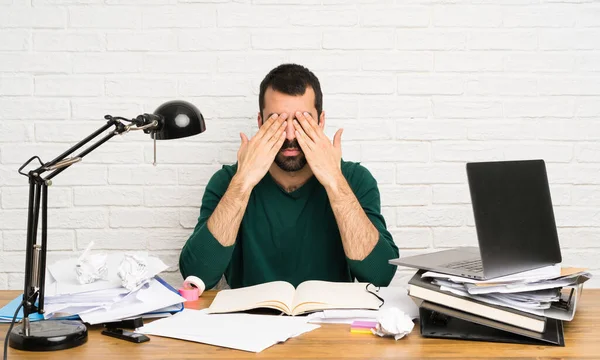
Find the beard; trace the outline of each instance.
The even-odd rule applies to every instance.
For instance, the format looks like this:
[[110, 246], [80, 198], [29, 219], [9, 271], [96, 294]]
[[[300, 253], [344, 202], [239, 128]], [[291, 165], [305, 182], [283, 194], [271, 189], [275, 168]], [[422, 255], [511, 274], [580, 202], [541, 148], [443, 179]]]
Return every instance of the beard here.
[[[293, 172], [301, 170], [307, 163], [305, 155], [299, 145], [296, 139], [291, 141], [286, 139], [280, 150], [275, 158], [275, 162], [279, 168], [287, 172]], [[299, 150], [300, 154], [293, 156], [286, 156], [281, 153], [281, 151], [286, 149], [295, 149]]]

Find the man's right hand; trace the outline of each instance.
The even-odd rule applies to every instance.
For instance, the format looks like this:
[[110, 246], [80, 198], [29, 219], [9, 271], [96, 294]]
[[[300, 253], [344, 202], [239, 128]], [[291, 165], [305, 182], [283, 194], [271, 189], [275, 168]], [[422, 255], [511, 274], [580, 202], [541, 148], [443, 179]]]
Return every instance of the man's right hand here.
[[267, 121], [266, 120], [252, 139], [248, 140], [247, 136], [240, 132], [241, 144], [237, 154], [238, 166], [236, 177], [239, 176], [238, 180], [242, 183], [245, 190], [251, 190], [265, 175], [268, 171], [286, 138], [285, 132], [287, 114], [272, 114]]

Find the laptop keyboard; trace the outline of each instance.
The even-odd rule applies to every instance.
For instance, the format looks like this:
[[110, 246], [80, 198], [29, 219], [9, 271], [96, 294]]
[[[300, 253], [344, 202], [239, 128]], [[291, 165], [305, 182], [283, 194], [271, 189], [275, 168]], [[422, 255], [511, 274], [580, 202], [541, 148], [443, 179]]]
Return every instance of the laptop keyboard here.
[[463, 260], [446, 264], [442, 266], [444, 267], [452, 269], [463, 269], [468, 270], [474, 272], [482, 272], [483, 268], [481, 259], [476, 259], [472, 260]]

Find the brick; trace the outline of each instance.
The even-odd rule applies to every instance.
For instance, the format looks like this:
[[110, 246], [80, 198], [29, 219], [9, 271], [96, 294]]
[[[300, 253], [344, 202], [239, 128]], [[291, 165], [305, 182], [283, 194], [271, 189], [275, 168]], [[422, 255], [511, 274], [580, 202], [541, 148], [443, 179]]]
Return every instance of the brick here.
[[417, 6], [413, 7], [396, 7], [366, 8], [360, 12], [360, 23], [361, 27], [408, 27], [412, 28], [419, 27], [428, 27], [430, 23], [431, 10], [427, 7], [421, 6]]
[[102, 208], [95, 209], [93, 208], [69, 208], [67, 209], [54, 209], [54, 211], [48, 213], [48, 221], [49, 227], [51, 226], [56, 229], [67, 229], [106, 228], [108, 225], [108, 209]]
[[332, 140], [335, 133], [338, 129], [343, 128], [342, 141], [363, 140], [389, 140], [394, 138], [394, 123], [390, 120], [373, 119], [347, 120], [341, 119], [339, 120], [329, 120], [327, 123], [327, 127], [330, 131], [329, 138]]
[[364, 143], [361, 145], [362, 157], [362, 161], [391, 161], [414, 162], [428, 162], [430, 155], [429, 144], [425, 143], [411, 142], [380, 142], [376, 143]]
[[0, 143], [17, 142], [17, 143], [28, 142], [32, 141], [34, 132], [33, 124], [21, 121], [11, 121], [5, 120], [0, 123]]
[[396, 139], [409, 140], [450, 140], [465, 139], [467, 136], [467, 123], [449, 120], [438, 120], [412, 119], [410, 120], [402, 120], [396, 121]]
[[530, 119], [516, 120], [499, 120], [477, 119], [468, 123], [468, 134], [467, 138], [470, 140], [508, 140], [527, 139], [532, 140], [538, 138], [538, 130], [545, 127], [541, 126], [535, 121]]
[[179, 212], [180, 223], [183, 228], [188, 229], [192, 229], [196, 226], [198, 218], [199, 218], [199, 209], [195, 208], [197, 209], [181, 209]]
[[78, 249], [85, 249], [91, 241], [95, 241], [92, 250], [138, 250], [147, 248], [148, 237], [152, 237], [157, 236], [156, 230], [149, 231], [144, 229], [141, 230], [137, 229], [86, 229], [84, 230], [76, 230], [76, 234], [77, 238], [76, 243]]
[[503, 151], [506, 144], [497, 144], [482, 142], [476, 142], [472, 141], [466, 142], [457, 142], [437, 141], [432, 144], [432, 157], [434, 161], [456, 161], [461, 162], [502, 160], [504, 159]]
[[151, 209], [145, 208], [112, 208], [110, 211], [110, 228], [135, 228], [139, 227], [148, 228], [168, 228], [177, 227], [179, 224], [179, 215], [177, 209], [169, 208], [155, 208]]
[[316, 27], [337, 27], [335, 28], [354, 26], [358, 24], [358, 13], [356, 9], [347, 9], [325, 10], [318, 6], [317, 8], [308, 10], [303, 9], [294, 11], [294, 15], [290, 19], [290, 23], [295, 26]]
[[538, 46], [538, 36], [536, 31], [524, 30], [478, 30], [469, 33], [467, 43], [469, 49], [476, 50], [508, 50], [512, 51], [519, 50], [526, 50], [535, 51]]
[[450, 118], [501, 118], [503, 115], [502, 103], [495, 100], [490, 100], [483, 98], [468, 98], [462, 97], [458, 99], [450, 97], [433, 97], [433, 112], [437, 117]]
[[433, 12], [432, 23], [434, 27], [500, 27], [502, 24], [502, 15], [501, 8], [496, 6], [444, 5], [438, 5], [433, 7]]
[[597, 226], [598, 222], [600, 219], [600, 213], [596, 211], [597, 207], [570, 206], [568, 207], [554, 207], [554, 210], [557, 226], [566, 227], [592, 227]]
[[204, 191], [204, 187], [193, 186], [180, 186], [176, 188], [155, 187], [144, 189], [144, 205], [148, 207], [182, 207], [186, 206], [190, 207], [195, 206], [200, 206]]
[[34, 90], [34, 94], [37, 96], [66, 96], [70, 97], [85, 96], [102, 96], [104, 93], [104, 79], [97, 77], [87, 77], [65, 76], [48, 75], [46, 76], [36, 76], [34, 80], [35, 85]]
[[323, 32], [323, 49], [364, 50], [371, 50], [392, 49], [394, 46], [394, 33], [390, 31], [374, 30], [356, 30], [341, 30], [337, 31], [327, 30]]
[[442, 227], [440, 228], [433, 228], [433, 243], [436, 248], [444, 248], [468, 246], [478, 246], [477, 234], [475, 227], [462, 227], [448, 228]]
[[[321, 49], [321, 40], [322, 36], [320, 32], [310, 31], [286, 30], [277, 31], [276, 33], [264, 31], [258, 31], [251, 34], [251, 43], [252, 49], [259, 50], [294, 50], [296, 49], [307, 50]], [[324, 45], [323, 49], [328, 49]]]
[[520, 99], [507, 99], [503, 101], [504, 115], [509, 118], [534, 117], [570, 117], [574, 115], [575, 99], [570, 97], [538, 97], [540, 98]]
[[[0, 290], [8, 290], [8, 274], [0, 274]], [[11, 1], [13, 0], [9, 0]]]
[[379, 186], [383, 185], [394, 184], [395, 172], [395, 165], [392, 163], [383, 163], [371, 162], [373, 163], [365, 162], [361, 163], [373, 176], [376, 180]]
[[248, 78], [236, 76], [221, 76], [217, 77], [209, 76], [189, 76], [179, 81], [179, 94], [186, 96], [247, 96], [251, 91], [251, 84]]
[[600, 27], [600, 23], [598, 20], [600, 16], [600, 6], [596, 5], [577, 6], [577, 10], [576, 19], [576, 27]]
[[70, 54], [66, 53], [44, 53], [43, 56], [35, 53], [15, 52], [7, 52], [3, 53], [0, 53], [0, 62], [2, 65], [2, 72], [37, 73], [69, 73], [72, 67]]
[[234, 27], [237, 28], [281, 28], [283, 24], [290, 24], [293, 13], [284, 7], [258, 7], [239, 5], [227, 6], [219, 7], [217, 11], [217, 27], [222, 28]]
[[105, 50], [105, 38], [103, 34], [96, 32], [89, 32], [62, 30], [54, 30], [50, 31], [36, 31], [33, 35], [33, 49], [36, 51], [48, 52], [46, 51], [69, 51], [86, 52], [101, 51]]
[[576, 70], [583, 72], [596, 72], [600, 71], [600, 52], [581, 52], [576, 55]]
[[[56, 144], [31, 144], [33, 143], [17, 144], [10, 143], [7, 145], [2, 145], [1, 150], [1, 158], [3, 164], [19, 164], [19, 166], [36, 154], [45, 162], [49, 161], [65, 151], [67, 147]], [[36, 160], [30, 166], [32, 170], [38, 164]]]
[[177, 49], [177, 44], [178, 38], [175, 32], [168, 30], [153, 30], [155, 31], [133, 32], [111, 32], [106, 35], [107, 50], [112, 51], [173, 51]]
[[174, 250], [181, 251], [187, 240], [190, 237], [191, 233], [189, 230], [183, 229], [178, 229], [158, 230], [153, 231], [151, 235], [146, 234], [145, 236], [148, 242], [148, 250]]
[[527, 158], [534, 159], [544, 159], [548, 162], [570, 162], [573, 158], [573, 145], [569, 143], [546, 142], [542, 143], [527, 143], [519, 142], [511, 145], [506, 144], [503, 149], [504, 157], [507, 160], [515, 160]]
[[179, 185], [203, 186], [207, 185], [210, 179], [222, 166], [217, 164], [215, 165], [201, 165], [179, 166], [177, 168], [177, 180]]
[[171, 77], [152, 78], [136, 77], [110, 77], [106, 79], [105, 87], [106, 87], [106, 96], [134, 96], [157, 97], [177, 96], [177, 81]]
[[397, 93], [401, 95], [458, 95], [463, 94], [465, 86], [465, 77], [458, 75], [398, 75], [397, 80]]
[[358, 75], [351, 76], [333, 75], [324, 76], [320, 79], [322, 89], [327, 89], [327, 94], [391, 94], [395, 92], [396, 88], [396, 82], [395, 77], [391, 76], [371, 75], [372, 76]]
[[558, 230], [559, 240], [562, 248], [588, 248], [592, 244], [596, 244], [597, 239], [600, 234], [600, 230], [597, 228], [563, 228], [559, 227]]
[[[19, 273], [9, 273], [8, 276], [8, 290], [18, 290], [22, 291], [23, 290], [24, 282], [24, 265], [23, 268], [23, 272]], [[14, 271], [16, 270], [11, 270]]]
[[[58, 176], [53, 179], [53, 186], [57, 186], [92, 185], [103, 185], [107, 184], [107, 171], [106, 166], [96, 164], [92, 165], [88, 165], [79, 163], [72, 166], [67, 170], [66, 170]], [[46, 161], [50, 160], [49, 157]]]
[[439, 52], [434, 55], [434, 68], [436, 72], [488, 72], [503, 71], [503, 56], [501, 53], [481, 51], [477, 52], [473, 51], [467, 52]]
[[64, 28], [67, 23], [67, 13], [65, 8], [61, 7], [45, 7], [41, 8], [21, 7], [13, 6], [7, 11], [0, 12], [0, 28]]
[[432, 114], [432, 108], [430, 99], [424, 97], [370, 96], [362, 96], [358, 99], [359, 109], [359, 117], [383, 118], [400, 119], [410, 117], [426, 118]]
[[133, 7], [118, 7], [96, 6], [87, 6], [83, 7], [69, 7], [69, 27], [74, 28], [129, 28], [131, 29], [140, 27], [142, 18], [140, 10]]
[[572, 27], [575, 23], [575, 14], [573, 6], [559, 5], [526, 6], [504, 7], [501, 9], [503, 25], [505, 27]]
[[28, 181], [27, 178], [19, 174], [17, 170], [14, 166], [6, 167], [8, 166], [0, 166], [0, 186], [12, 186], [27, 185]]
[[104, 2], [103, 0], [32, 0], [32, 5], [35, 7], [40, 6], [63, 5], [72, 5], [87, 4], [85, 5], [94, 4], [100, 4]]
[[577, 143], [575, 146], [575, 157], [578, 162], [600, 162], [600, 146], [596, 143]]
[[[586, 269], [590, 269], [594, 275], [598, 273], [598, 266], [597, 255], [595, 251], [591, 251], [588, 249], [583, 250], [573, 249], [567, 249], [562, 253], [563, 261], [560, 266], [571, 267], [581, 267]], [[586, 282], [586, 287], [591, 288], [595, 288], [600, 287], [600, 283], [597, 281], [591, 281]]]
[[157, 53], [150, 56], [144, 57], [143, 62], [142, 71], [145, 73], [152, 73], [165, 74], [169, 73], [184, 74], [188, 74], [209, 73], [214, 72], [217, 68], [217, 60], [216, 56], [210, 55], [203, 53], [187, 53], [180, 52], [176, 53]]
[[569, 72], [573, 71], [575, 64], [575, 59], [573, 55], [568, 53], [560, 52], [520, 53], [514, 52], [507, 55], [505, 61], [505, 72], [528, 72], [526, 73], [537, 72]]
[[117, 74], [137, 73], [141, 72], [143, 67], [143, 62], [144, 56], [140, 53], [75, 53], [73, 56], [73, 73], [98, 74]]
[[251, 41], [251, 35], [249, 32], [241, 31], [236, 29], [232, 30], [228, 29], [209, 30], [193, 31], [187, 31], [178, 35], [178, 39], [177, 42], [179, 50], [188, 51], [222, 50], [246, 50], [250, 49]]
[[580, 121], [571, 119], [557, 120], [549, 120], [540, 121], [537, 131], [540, 139], [547, 140], [583, 140], [587, 141], [600, 140], [600, 122], [593, 120], [580, 120]]
[[576, 185], [572, 187], [572, 201], [574, 205], [579, 206], [594, 206], [600, 204], [600, 186], [594, 185]]
[[[28, 186], [20, 186], [18, 187], [7, 187], [3, 189], [2, 196], [2, 207], [5, 209], [28, 209], [28, 199], [29, 193]], [[62, 208], [71, 207], [73, 203], [73, 196], [70, 188], [56, 187], [52, 186], [48, 188], [48, 208]], [[25, 181], [22, 185], [26, 185]]]
[[432, 186], [432, 191], [433, 197], [432, 204], [470, 204], [471, 200], [468, 186], [465, 184], [461, 185], [436, 185]]
[[4, 252], [6, 253], [2, 253], [2, 261], [0, 261], [0, 273], [13, 272], [24, 272], [25, 266], [25, 257], [23, 253], [8, 253]]
[[32, 95], [33, 91], [33, 77], [29, 75], [20, 75], [2, 74], [0, 77], [0, 96], [7, 96]]
[[346, 119], [357, 119], [359, 111], [359, 100], [365, 97], [352, 98], [348, 96], [339, 96], [333, 95], [328, 97], [324, 101], [324, 109], [323, 110], [326, 114], [326, 129], [328, 119], [333, 119], [337, 118]]
[[0, 227], [4, 232], [7, 230], [21, 230], [27, 226], [27, 211], [19, 209], [10, 209], [8, 210], [0, 210]]
[[140, 164], [134, 167], [122, 165], [111, 165], [108, 169], [108, 183], [112, 185], [142, 185], [146, 186], [151, 185], [175, 185], [178, 181], [177, 168], [163, 165], [159, 166], [154, 166], [150, 164]]
[[[49, 228], [47, 237], [48, 235], [47, 245], [49, 251], [71, 251], [74, 249], [75, 235], [73, 230], [60, 230]], [[4, 232], [4, 251], [25, 251], [27, 235], [26, 230], [8, 231]], [[38, 243], [41, 243], [41, 233], [37, 239]]]
[[383, 71], [394, 71], [417, 72], [429, 72], [433, 70], [433, 54], [430, 52], [417, 52], [404, 51], [400, 52], [378, 52], [365, 54], [361, 56], [362, 70]]
[[222, 164], [232, 164], [236, 162], [237, 160], [237, 153], [239, 149], [239, 145], [237, 144], [225, 144], [219, 147], [219, 149], [218, 162]]
[[575, 115], [579, 117], [595, 117], [600, 116], [600, 97], [589, 97], [580, 97], [576, 98]]
[[534, 77], [528, 77], [501, 75], [481, 75], [471, 77], [466, 83], [466, 95], [501, 95], [516, 96], [520, 95], [529, 96], [538, 96], [538, 80]]
[[[278, 53], [257, 53], [259, 54], [242, 52], [223, 52], [218, 54], [217, 63], [217, 68], [218, 72], [227, 73], [250, 73], [265, 74], [273, 68], [282, 63], [285, 62], [285, 56]], [[312, 59], [312, 56], [306, 56], [303, 58], [300, 51], [300, 54], [295, 54], [294, 58], [300, 63], [312, 69], [314, 68], [305, 61]], [[332, 57], [323, 56], [323, 59], [332, 59]], [[314, 56], [319, 56], [318, 53], [314, 53]], [[326, 63], [321, 65], [327, 66]]]
[[600, 36], [600, 30], [596, 30], [588, 29], [584, 30], [564, 29], [560, 29], [558, 30], [547, 30], [539, 32], [539, 46], [541, 50], [570, 50], [574, 49], [579, 50], [598, 50], [598, 39]]
[[[101, 122], [78, 122], [76, 123], [64, 121], [60, 122], [49, 121], [47, 122], [39, 122], [35, 124], [36, 142], [42, 142], [61, 143], [59, 142], [75, 143], [83, 139], [97, 130], [105, 123]], [[97, 136], [96, 141], [100, 139], [114, 129], [114, 127]], [[64, 149], [68, 148], [66, 145]]]
[[396, 184], [465, 184], [467, 180], [466, 171], [464, 164], [445, 164], [436, 163], [432, 164], [400, 164], [396, 165]]
[[572, 189], [570, 185], [562, 185], [550, 184], [550, 189], [553, 206], [572, 205]]
[[393, 226], [396, 222], [396, 214], [395, 207], [382, 207], [381, 210], [381, 215], [383, 216], [386, 223], [388, 229]]
[[75, 206], [125, 206], [142, 205], [144, 196], [142, 188], [131, 186], [112, 186], [108, 187], [104, 186], [99, 187], [91, 186], [86, 186], [82, 187], [73, 187], [73, 198]]
[[[216, 26], [217, 13], [215, 8], [211, 5], [197, 4], [178, 4], [174, 6], [157, 6], [145, 7], [142, 11], [142, 24], [143, 28], [155, 29], [160, 28], [208, 28]], [[194, 13], [194, 17], [189, 15]]]
[[580, 184], [584, 185], [593, 184], [600, 184], [600, 166], [589, 163], [587, 164], [547, 164], [547, 169], [549, 181], [556, 184]]
[[397, 208], [397, 226], [414, 226], [418, 227], [441, 226], [457, 227], [466, 225], [469, 211], [469, 207], [465, 206], [429, 206], [425, 207], [401, 207]]
[[[127, 118], [133, 118], [135, 117], [143, 112], [141, 104], [134, 101], [126, 100], [125, 99], [121, 101], [101, 98], [96, 99], [71, 99], [71, 118], [74, 120], [93, 120], [97, 128], [99, 128], [106, 123], [104, 119], [104, 115], [121, 116]], [[70, 124], [73, 125], [72, 121]]]
[[[219, 157], [219, 148], [213, 144], [192, 144], [179, 142], [178, 144], [158, 144], [157, 155], [157, 160], [159, 164], [210, 164], [216, 161]], [[145, 162], [150, 163], [153, 158], [153, 154], [151, 150], [151, 145], [147, 145], [145, 153]]]
[[584, 77], [542, 77], [538, 79], [539, 95], [600, 95], [600, 77], [586, 76]]
[[390, 231], [396, 245], [400, 248], [427, 248], [431, 246], [433, 242], [432, 231], [427, 228], [404, 228], [400, 229], [394, 229]]
[[467, 35], [464, 31], [433, 29], [398, 29], [396, 32], [395, 48], [401, 50], [464, 50], [466, 47]]
[[381, 196], [381, 206], [396, 206], [419, 205], [426, 205], [430, 203], [431, 199], [431, 190], [429, 186], [381, 186], [379, 189]]
[[30, 49], [30, 32], [27, 30], [3, 30], [0, 34], [0, 51], [24, 51]]
[[[211, 116], [221, 119], [237, 119], [245, 117], [250, 117], [255, 119], [258, 112], [258, 102], [256, 97], [240, 96], [213, 96], [207, 95], [205, 96], [186, 96], [186, 99], [196, 105], [203, 114], [211, 114]], [[155, 100], [152, 105], [152, 109], [157, 106]], [[207, 122], [208, 130], [211, 126], [211, 122]], [[210, 80], [203, 80], [202, 85]]]

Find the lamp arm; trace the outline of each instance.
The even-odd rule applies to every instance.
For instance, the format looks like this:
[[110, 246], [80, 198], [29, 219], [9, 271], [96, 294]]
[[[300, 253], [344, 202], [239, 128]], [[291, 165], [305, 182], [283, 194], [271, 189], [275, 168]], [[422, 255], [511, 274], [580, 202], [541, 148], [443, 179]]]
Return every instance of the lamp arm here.
[[[51, 183], [51, 179], [116, 135], [129, 131], [134, 124], [126, 125], [122, 123], [120, 118], [106, 115], [107, 123], [97, 130], [49, 162], [45, 163], [37, 156], [32, 157], [19, 168], [19, 173], [29, 178], [29, 188], [26, 253], [23, 301], [23, 319], [28, 318], [29, 314], [36, 312], [43, 314], [44, 310], [44, 299], [47, 241], [47, 209], [48, 187]], [[115, 126], [115, 130], [98, 140], [75, 157], [66, 159], [70, 155], [113, 126]], [[42, 211], [41, 245], [37, 245], [37, 234], [40, 206]], [[41, 166], [24, 174], [23, 169], [36, 158]], [[25, 321], [25, 333], [29, 331], [28, 326], [29, 322]], [[45, 177], [40, 176], [47, 171], [53, 171]], [[34, 305], [38, 300], [38, 307]]]

